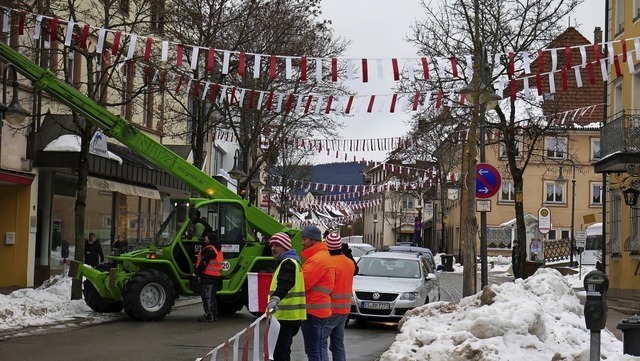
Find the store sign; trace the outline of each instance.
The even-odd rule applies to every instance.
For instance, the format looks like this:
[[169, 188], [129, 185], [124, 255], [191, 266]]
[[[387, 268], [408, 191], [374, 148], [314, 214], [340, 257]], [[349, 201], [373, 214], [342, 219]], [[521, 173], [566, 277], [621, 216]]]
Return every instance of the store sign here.
[[551, 229], [551, 224], [550, 211], [547, 207], [543, 207], [539, 209], [538, 216], [538, 229], [540, 233], [545, 234], [549, 233]]

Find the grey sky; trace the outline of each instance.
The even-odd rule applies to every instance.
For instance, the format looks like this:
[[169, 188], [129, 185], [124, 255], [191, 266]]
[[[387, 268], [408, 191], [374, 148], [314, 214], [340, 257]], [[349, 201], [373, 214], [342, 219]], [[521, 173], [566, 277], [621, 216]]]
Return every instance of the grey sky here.
[[[392, 58], [417, 57], [414, 48], [404, 40], [411, 24], [424, 13], [417, 0], [322, 0], [323, 17], [332, 21], [336, 34], [352, 41], [343, 57], [364, 58]], [[341, 133], [343, 139], [363, 139], [404, 136], [407, 128], [405, 122], [412, 115], [403, 113], [394, 115], [387, 112], [381, 112], [338, 118], [347, 126]], [[592, 41], [594, 27], [599, 26], [604, 30], [604, 0], [585, 0], [571, 20], [572, 26], [579, 22], [578, 30], [588, 39]], [[361, 94], [391, 94], [392, 82], [371, 81], [367, 86], [358, 81], [348, 85]], [[353, 155], [370, 160], [384, 160], [385, 152], [349, 154], [349, 160], [353, 159]], [[329, 157], [325, 156], [316, 157], [319, 163], [339, 161], [333, 155]]]

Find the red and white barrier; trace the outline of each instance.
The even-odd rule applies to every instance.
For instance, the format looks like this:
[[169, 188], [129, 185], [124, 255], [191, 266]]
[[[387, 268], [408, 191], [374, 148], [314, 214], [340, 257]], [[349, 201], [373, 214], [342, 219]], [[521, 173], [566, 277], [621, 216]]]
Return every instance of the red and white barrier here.
[[[251, 330], [253, 328], [253, 344], [252, 361], [267, 361], [272, 360], [273, 351], [277, 340], [279, 329], [279, 324], [276, 319], [263, 314], [247, 327], [213, 349], [203, 356], [195, 360], [198, 361], [217, 361], [220, 350], [224, 361], [229, 361], [230, 352], [233, 361], [249, 361], [249, 346]], [[266, 327], [263, 337], [263, 353], [260, 352], [260, 324], [263, 319], [266, 319]], [[242, 352], [240, 352], [240, 344], [242, 344]]]

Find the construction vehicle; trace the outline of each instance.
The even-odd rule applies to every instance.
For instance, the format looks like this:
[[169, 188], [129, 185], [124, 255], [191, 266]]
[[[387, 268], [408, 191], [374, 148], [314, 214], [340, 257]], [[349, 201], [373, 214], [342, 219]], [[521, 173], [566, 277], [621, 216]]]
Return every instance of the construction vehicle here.
[[0, 43], [0, 57], [4, 62], [13, 64], [17, 71], [31, 81], [36, 89], [45, 91], [59, 102], [82, 114], [86, 120], [93, 122], [109, 136], [117, 140], [161, 169], [179, 179], [203, 196], [178, 203], [163, 223], [148, 248], [108, 257], [109, 262], [94, 268], [76, 261], [71, 264], [69, 274], [78, 279], [84, 278], [83, 289], [84, 298], [90, 308], [98, 312], [120, 312], [123, 308], [130, 318], [143, 321], [159, 321], [170, 313], [177, 297], [197, 294], [200, 287], [192, 276], [198, 253], [205, 242], [193, 235], [197, 212], [219, 236], [225, 258], [222, 274], [222, 287], [218, 294], [219, 313], [232, 313], [240, 310], [248, 301], [247, 274], [251, 272], [273, 272], [274, 261], [270, 254], [268, 239], [273, 233], [284, 232], [291, 236], [294, 248], [301, 250], [300, 231], [286, 227], [170, 150], [152, 139], [121, 117], [116, 116], [57, 77], [51, 72], [42, 68], [7, 45]]

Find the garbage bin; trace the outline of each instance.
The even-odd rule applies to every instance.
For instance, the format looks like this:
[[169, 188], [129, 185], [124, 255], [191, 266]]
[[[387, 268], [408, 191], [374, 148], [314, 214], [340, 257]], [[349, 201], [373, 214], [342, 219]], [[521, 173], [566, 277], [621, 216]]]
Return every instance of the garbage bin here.
[[621, 330], [623, 334], [623, 353], [635, 356], [640, 356], [640, 316], [635, 315], [622, 320], [618, 325], [617, 328]]
[[453, 260], [454, 256], [449, 254], [444, 254], [442, 255], [441, 256], [441, 263], [442, 263], [444, 267], [444, 271], [449, 272], [453, 272]]

